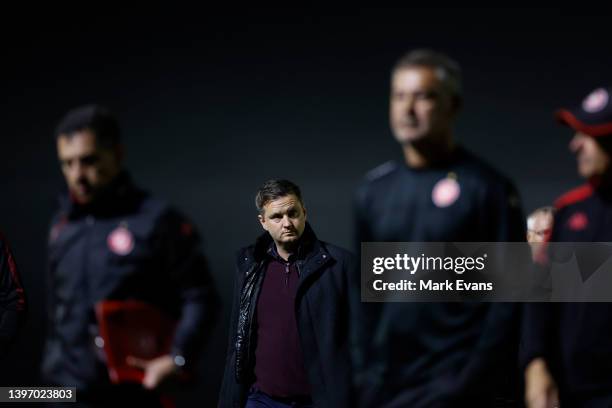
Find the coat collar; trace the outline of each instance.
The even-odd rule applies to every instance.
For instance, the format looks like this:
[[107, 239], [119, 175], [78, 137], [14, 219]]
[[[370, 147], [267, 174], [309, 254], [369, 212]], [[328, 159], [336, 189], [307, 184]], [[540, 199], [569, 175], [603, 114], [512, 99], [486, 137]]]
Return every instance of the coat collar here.
[[[321, 244], [309, 223], [307, 222], [303, 233], [299, 241], [297, 255], [297, 259], [303, 261], [310, 257], [313, 253], [318, 252], [322, 249]], [[265, 232], [257, 238], [253, 247], [253, 257], [256, 262], [264, 260], [271, 245], [274, 245], [272, 238], [268, 232]]]
[[127, 172], [123, 171], [112, 181], [104, 189], [95, 202], [87, 205], [81, 205], [74, 201], [69, 192], [62, 194], [59, 199], [61, 211], [66, 214], [69, 219], [77, 219], [85, 216], [92, 215], [98, 217], [111, 217], [136, 211], [142, 200], [146, 196], [145, 192], [137, 188], [133, 183], [131, 178]]

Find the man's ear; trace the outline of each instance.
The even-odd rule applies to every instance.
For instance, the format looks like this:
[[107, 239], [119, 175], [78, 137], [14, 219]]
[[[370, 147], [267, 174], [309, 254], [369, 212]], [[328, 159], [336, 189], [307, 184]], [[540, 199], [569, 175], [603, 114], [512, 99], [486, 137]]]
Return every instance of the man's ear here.
[[305, 207], [303, 207], [304, 216], [305, 222], [307, 219], [307, 211]]
[[265, 223], [265, 219], [263, 215], [259, 214], [258, 217], [258, 219], [263, 229], [267, 231], [267, 224]]

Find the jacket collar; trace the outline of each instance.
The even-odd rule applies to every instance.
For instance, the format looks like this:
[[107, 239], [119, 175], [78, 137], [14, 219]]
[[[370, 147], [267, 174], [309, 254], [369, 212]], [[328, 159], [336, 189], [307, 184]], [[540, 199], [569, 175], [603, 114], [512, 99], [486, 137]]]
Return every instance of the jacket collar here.
[[[309, 223], [307, 222], [303, 233], [299, 241], [296, 259], [303, 261], [310, 257], [313, 254], [322, 250], [322, 246], [321, 244]], [[268, 232], [265, 232], [256, 239], [253, 249], [253, 257], [256, 262], [264, 260], [267, 255], [269, 249], [274, 243]]]
[[71, 196], [69, 192], [62, 194], [59, 199], [60, 203], [60, 209], [71, 219], [77, 219], [88, 215], [92, 215], [98, 217], [110, 217], [132, 212], [136, 210], [146, 195], [143, 191], [137, 188], [133, 183], [127, 171], [123, 171], [101, 191], [100, 195], [95, 202], [85, 205], [78, 204]]
[[[322, 268], [333, 259], [322, 242], [318, 240], [311, 226], [307, 223], [304, 231], [300, 239], [296, 260], [299, 274], [300, 274], [300, 281], [297, 290], [300, 294], [305, 281], [309, 280], [310, 276]], [[268, 250], [273, 243], [271, 236], [266, 232], [258, 237], [254, 245], [248, 248], [241, 261], [241, 267], [253, 274], [257, 275], [261, 268], [256, 267], [256, 265], [262, 265], [268, 256]]]

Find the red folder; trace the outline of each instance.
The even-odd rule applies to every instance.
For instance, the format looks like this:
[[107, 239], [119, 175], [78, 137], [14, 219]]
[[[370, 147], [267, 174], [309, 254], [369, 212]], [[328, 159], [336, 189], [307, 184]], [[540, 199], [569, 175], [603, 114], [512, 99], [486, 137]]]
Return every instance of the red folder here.
[[141, 383], [144, 377], [144, 371], [138, 368], [127, 365], [126, 358], [130, 356], [148, 360], [170, 353], [174, 333], [176, 325], [176, 321], [159, 309], [149, 304], [133, 300], [126, 301], [103, 301], [96, 304], [95, 309], [100, 335], [104, 342], [103, 347], [106, 358], [110, 380], [114, 383], [133, 382]]

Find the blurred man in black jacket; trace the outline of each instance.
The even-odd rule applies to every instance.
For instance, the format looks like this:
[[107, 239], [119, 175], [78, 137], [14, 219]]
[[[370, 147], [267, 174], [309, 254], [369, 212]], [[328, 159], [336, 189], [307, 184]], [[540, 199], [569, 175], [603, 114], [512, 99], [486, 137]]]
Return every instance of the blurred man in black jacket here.
[[238, 254], [232, 316], [225, 372], [219, 403], [219, 408], [299, 407], [336, 408], [353, 407], [355, 403], [351, 388], [350, 331], [350, 316], [357, 292], [357, 275], [354, 256], [344, 249], [319, 240], [306, 220], [306, 212], [299, 187], [287, 180], [270, 180], [261, 187], [256, 198], [260, 224], [266, 232], [257, 239], [254, 245], [241, 249]]
[[[192, 367], [216, 314], [217, 295], [207, 268], [206, 260], [199, 249], [200, 241], [194, 227], [187, 219], [164, 202], [154, 198], [134, 185], [122, 165], [123, 154], [117, 120], [105, 109], [98, 106], [85, 106], [69, 112], [60, 123], [56, 132], [58, 156], [68, 189], [53, 220], [49, 238], [49, 331], [44, 352], [43, 373], [47, 382], [54, 385], [77, 387], [77, 399], [88, 406], [107, 406], [114, 402], [132, 402], [152, 406], [159, 404], [153, 390], [182, 370]], [[142, 300], [178, 320], [170, 353], [149, 361], [132, 358], [129, 362], [145, 371], [142, 385], [110, 385], [102, 348], [104, 344], [94, 312], [95, 305], [101, 300]]]
[[[524, 241], [524, 221], [517, 193], [512, 183], [487, 164], [456, 143], [453, 136], [453, 126], [462, 106], [460, 66], [446, 56], [430, 50], [416, 50], [402, 57], [391, 72], [390, 123], [394, 136], [403, 149], [404, 161], [388, 162], [369, 172], [356, 194], [356, 242], [437, 242], [470, 241], [475, 242]], [[362, 331], [361, 352], [358, 382], [364, 396], [362, 400], [364, 406], [389, 407], [448, 407], [465, 406], [492, 407], [495, 396], [504, 394], [506, 378], [515, 374], [512, 350], [517, 346], [517, 310], [512, 304], [460, 303], [392, 303], [364, 305], [366, 318], [361, 319]]]
[[[588, 303], [573, 303], [526, 304], [524, 327], [526, 399], [529, 408], [551, 407], [560, 402], [562, 407], [612, 407], [612, 303]], [[556, 210], [550, 242], [612, 242], [612, 88], [599, 88], [591, 92], [574, 110], [562, 109], [557, 112], [558, 120], [576, 132], [569, 145], [571, 151], [576, 155], [578, 173], [587, 183], [564, 194], [555, 203]]]

